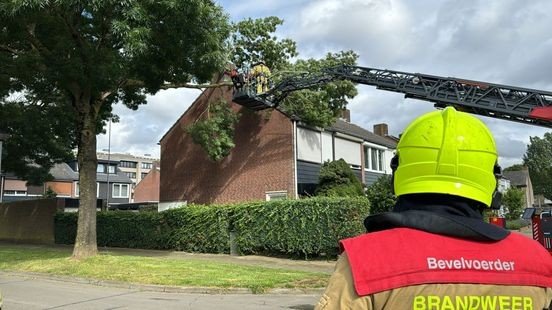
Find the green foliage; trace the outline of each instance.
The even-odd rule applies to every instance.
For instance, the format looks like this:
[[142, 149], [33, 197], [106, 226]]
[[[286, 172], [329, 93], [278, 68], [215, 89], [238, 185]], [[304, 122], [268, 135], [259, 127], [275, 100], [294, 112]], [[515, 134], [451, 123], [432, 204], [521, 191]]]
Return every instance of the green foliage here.
[[[259, 60], [264, 60], [272, 72], [273, 85], [284, 78], [299, 77], [303, 74], [317, 75], [322, 74], [323, 69], [340, 65], [356, 65], [358, 55], [352, 51], [344, 51], [336, 53], [328, 53], [323, 59], [300, 59], [291, 64], [290, 59], [297, 56], [296, 43], [292, 40], [287, 38], [281, 39], [274, 35], [278, 28], [284, 21], [274, 16], [257, 19], [246, 19], [237, 23], [233, 24], [233, 32], [228, 41], [229, 59], [237, 66], [243, 68]], [[317, 86], [311, 89], [293, 92], [280, 104], [279, 108], [287, 114], [296, 116], [309, 126], [328, 127], [334, 123], [337, 115], [345, 108], [348, 101], [357, 95], [355, 84], [349, 81], [340, 80]], [[191, 132], [194, 133], [194, 141], [202, 146], [212, 160], [218, 161], [226, 156], [234, 145], [232, 140], [233, 122], [224, 122], [217, 124], [208, 124], [204, 121], [200, 121]], [[220, 136], [220, 132], [227, 133]]]
[[513, 165], [508, 167], [503, 170], [504, 171], [520, 171], [524, 169], [524, 165], [522, 164], [515, 164]]
[[[167, 237], [163, 218], [160, 213], [148, 212], [142, 212], [138, 213], [119, 211], [97, 212], [97, 242], [99, 246], [125, 247], [130, 248], [159, 249], [164, 249], [168, 248], [168, 235]], [[59, 244], [73, 244], [75, 241], [77, 225], [77, 213], [58, 213], [55, 217], [55, 242]]]
[[536, 137], [530, 137], [530, 143], [527, 148], [527, 150], [523, 158], [524, 162], [524, 165], [528, 167], [535, 195], [541, 194], [548, 199], [552, 199], [552, 133], [545, 133], [543, 138]]
[[276, 71], [286, 66], [290, 58], [297, 56], [296, 43], [292, 40], [288, 38], [280, 40], [275, 34], [277, 27], [283, 24], [284, 21], [274, 16], [255, 19], [248, 18], [233, 24], [233, 32], [229, 41], [229, 49], [230, 53], [229, 58], [237, 67], [244, 67], [260, 60], [264, 60], [268, 67]]
[[369, 214], [369, 202], [362, 198], [322, 198], [298, 199], [246, 204], [233, 208], [233, 226], [237, 234], [238, 249], [241, 253], [248, 254], [282, 254], [308, 256], [325, 255], [333, 257], [338, 254], [338, 241], [345, 238], [356, 236], [365, 232], [363, 225], [363, 219]]
[[11, 136], [3, 142], [2, 155], [2, 170], [12, 172], [33, 185], [40, 185], [45, 181], [51, 180], [50, 169], [55, 163], [67, 161], [73, 158], [72, 150], [75, 146], [76, 129], [74, 118], [69, 106], [65, 106], [50, 104], [44, 104], [46, 100], [55, 98], [44, 99], [43, 102], [27, 102], [22, 100], [12, 101], [4, 101], [0, 97], [0, 132]]
[[315, 194], [318, 196], [329, 196], [344, 197], [363, 196], [362, 184], [350, 167], [343, 159], [340, 159], [335, 161], [326, 161], [322, 166], [319, 175], [319, 182]]
[[57, 193], [50, 187], [48, 185], [48, 187], [43, 196], [41, 197], [46, 198], [55, 198], [57, 197]]
[[522, 190], [515, 187], [511, 187], [502, 197], [502, 203], [507, 207], [509, 212], [506, 216], [507, 219], [519, 219], [521, 215], [524, 204], [524, 193]]
[[166, 211], [160, 213], [163, 217], [168, 229], [168, 245], [173, 249], [191, 252], [224, 253], [229, 253], [229, 237], [228, 233], [229, 221], [229, 209], [224, 206], [217, 206], [190, 205]]
[[392, 193], [391, 188], [391, 175], [382, 175], [372, 184], [366, 188], [366, 196], [370, 202], [371, 208], [371, 214], [376, 214], [391, 211], [397, 200], [396, 196]]
[[[123, 212], [115, 211], [97, 213], [98, 246], [107, 246], [153, 249], [172, 249], [190, 252], [229, 253], [229, 231], [237, 232], [236, 240], [239, 251], [244, 254], [262, 254], [302, 256], [325, 255], [333, 256], [337, 254], [339, 240], [364, 233], [363, 220], [369, 213], [369, 203], [365, 198], [318, 198], [247, 203], [232, 205], [213, 205], [209, 206], [191, 205], [158, 213], [150, 212]], [[58, 213], [55, 218], [55, 243], [72, 244], [75, 240], [77, 221], [77, 213]]]
[[[355, 84], [350, 81], [344, 80], [340, 80], [329, 83], [322, 84], [311, 89], [293, 92], [281, 103], [281, 108], [289, 114], [297, 116], [305, 123], [312, 126], [327, 127], [333, 124], [337, 115], [346, 107], [348, 101], [357, 95]], [[344, 51], [336, 53], [329, 53], [322, 59], [315, 59], [299, 60], [294, 64], [289, 65], [288, 70], [292, 72], [307, 72], [311, 74], [317, 74], [321, 73], [322, 69], [342, 65], [356, 65], [358, 55], [352, 51]]]
[[199, 120], [195, 123], [187, 128], [188, 133], [190, 134], [195, 143], [199, 144], [206, 152], [209, 158], [214, 161], [219, 161], [228, 155], [230, 151], [235, 145], [233, 140], [234, 132], [234, 125], [237, 121], [239, 117], [222, 98], [217, 101], [210, 103], [204, 120]]

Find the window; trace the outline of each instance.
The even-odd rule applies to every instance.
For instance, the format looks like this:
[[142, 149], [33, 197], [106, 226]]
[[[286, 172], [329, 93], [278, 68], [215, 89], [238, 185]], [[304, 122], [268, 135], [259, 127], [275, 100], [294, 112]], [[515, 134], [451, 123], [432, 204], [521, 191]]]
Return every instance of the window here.
[[141, 179], [144, 179], [147, 175], [149, 173], [141, 173]]
[[136, 177], [136, 172], [125, 172], [126, 176], [132, 179], [135, 179]]
[[114, 198], [128, 198], [129, 196], [129, 185], [127, 184], [119, 184], [115, 183], [114, 185], [113, 183], [112, 196]]
[[276, 191], [272, 192], [266, 192], [266, 201], [282, 200], [287, 199], [287, 191]]
[[114, 174], [115, 172], [115, 167], [116, 166], [112, 165], [107, 166], [109, 167], [109, 172], [110, 174]]
[[106, 169], [105, 171], [105, 165], [103, 164], [98, 164], [97, 167], [97, 173], [105, 173]]
[[364, 165], [367, 170], [379, 171], [383, 172], [385, 170], [384, 167], [385, 158], [384, 155], [384, 150], [379, 149], [367, 146], [364, 146]]
[[129, 161], [121, 161], [120, 163], [120, 167], [131, 168], [136, 168], [137, 166], [137, 162]]
[[144, 169], [151, 169], [152, 167], [152, 163], [142, 162], [141, 164], [141, 168]]
[[5, 196], [24, 196], [28, 193], [26, 191], [16, 190], [5, 190], [4, 193]]
[[[79, 197], [80, 195], [80, 185], [78, 181], [76, 182], [75, 183], [75, 197]], [[96, 182], [96, 195], [98, 199], [99, 197], [99, 184], [100, 183]]]

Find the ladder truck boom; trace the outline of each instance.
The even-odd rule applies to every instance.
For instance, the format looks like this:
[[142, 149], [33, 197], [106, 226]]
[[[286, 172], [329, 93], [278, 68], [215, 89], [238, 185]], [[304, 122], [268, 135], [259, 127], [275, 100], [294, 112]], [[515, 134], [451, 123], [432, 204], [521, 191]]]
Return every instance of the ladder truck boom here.
[[268, 108], [276, 108], [291, 92], [303, 89], [313, 88], [337, 80], [348, 80], [355, 83], [374, 86], [378, 89], [402, 93], [407, 97], [432, 102], [436, 108], [443, 108], [447, 106], [452, 106], [461, 111], [506, 120], [552, 128], [552, 92], [456, 78], [378, 69], [356, 66], [341, 65], [336, 67], [324, 68], [321, 72], [300, 74], [283, 79], [272, 87], [266, 92], [257, 94], [247, 87], [237, 91], [234, 95], [233, 101], [255, 110], [260, 110]]

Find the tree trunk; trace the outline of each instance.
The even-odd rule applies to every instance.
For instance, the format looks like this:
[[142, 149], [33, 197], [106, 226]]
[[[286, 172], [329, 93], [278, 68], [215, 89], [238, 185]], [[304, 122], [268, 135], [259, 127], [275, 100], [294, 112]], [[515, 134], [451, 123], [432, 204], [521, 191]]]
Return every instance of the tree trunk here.
[[[75, 259], [81, 259], [92, 256], [97, 255], [96, 214], [96, 201], [97, 197], [96, 178], [97, 161], [96, 148], [96, 121], [92, 111], [89, 109], [84, 109], [79, 116], [79, 133], [78, 162], [80, 193], [78, 216], [78, 228], [72, 257]], [[89, 102], [80, 103], [85, 106], [89, 106]]]

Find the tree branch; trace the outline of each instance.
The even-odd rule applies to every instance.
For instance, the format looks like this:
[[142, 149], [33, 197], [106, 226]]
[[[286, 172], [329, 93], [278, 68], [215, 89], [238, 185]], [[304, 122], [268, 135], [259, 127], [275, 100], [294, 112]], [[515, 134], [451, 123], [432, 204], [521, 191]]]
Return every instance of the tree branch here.
[[218, 88], [228, 86], [232, 86], [234, 85], [230, 82], [221, 82], [223, 83], [207, 84], [197, 84], [181, 83], [177, 83], [165, 84], [160, 87], [160, 89], [164, 89], [185, 88], [197, 89], [214, 88]]
[[27, 34], [27, 38], [32, 47], [39, 52], [42, 56], [47, 58], [51, 58], [51, 53], [36, 37], [34, 31], [36, 24], [30, 24], [26, 26]]
[[0, 50], [8, 52], [12, 54], [17, 55], [19, 54], [17, 50], [9, 47], [10, 46], [0, 45]]

